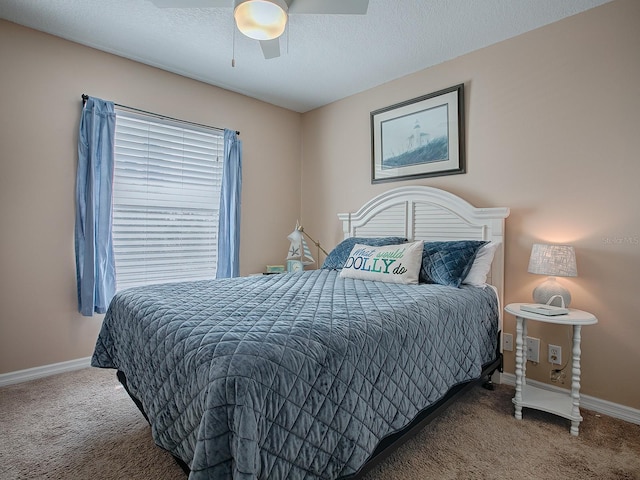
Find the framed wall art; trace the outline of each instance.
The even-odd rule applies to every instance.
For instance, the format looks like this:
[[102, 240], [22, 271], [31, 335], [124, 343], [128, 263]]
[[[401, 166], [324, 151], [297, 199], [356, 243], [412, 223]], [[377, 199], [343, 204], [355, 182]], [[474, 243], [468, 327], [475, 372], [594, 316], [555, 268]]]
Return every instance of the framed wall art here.
[[371, 112], [372, 160], [372, 183], [376, 183], [465, 173], [464, 136], [464, 84], [455, 86]]

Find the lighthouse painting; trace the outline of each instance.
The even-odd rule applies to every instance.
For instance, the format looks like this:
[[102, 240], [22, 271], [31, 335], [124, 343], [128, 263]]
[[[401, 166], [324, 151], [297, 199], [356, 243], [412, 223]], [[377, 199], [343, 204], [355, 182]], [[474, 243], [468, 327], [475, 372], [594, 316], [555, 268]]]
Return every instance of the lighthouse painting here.
[[460, 173], [464, 173], [463, 112], [464, 108], [463, 93], [463, 84], [451, 88], [378, 110], [371, 113], [372, 141], [372, 182]]
[[443, 105], [382, 122], [382, 169], [403, 166], [442, 161], [446, 161], [448, 157], [448, 105]]

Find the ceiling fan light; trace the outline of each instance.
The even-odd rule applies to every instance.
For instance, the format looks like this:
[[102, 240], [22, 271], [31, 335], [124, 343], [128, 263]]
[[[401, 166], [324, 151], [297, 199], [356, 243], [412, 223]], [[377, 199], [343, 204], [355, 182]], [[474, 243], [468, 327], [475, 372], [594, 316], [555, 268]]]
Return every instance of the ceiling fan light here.
[[280, 0], [244, 0], [238, 3], [234, 11], [234, 16], [238, 29], [245, 35], [253, 39], [260, 40], [269, 40], [277, 38], [283, 33], [287, 22], [287, 4]]

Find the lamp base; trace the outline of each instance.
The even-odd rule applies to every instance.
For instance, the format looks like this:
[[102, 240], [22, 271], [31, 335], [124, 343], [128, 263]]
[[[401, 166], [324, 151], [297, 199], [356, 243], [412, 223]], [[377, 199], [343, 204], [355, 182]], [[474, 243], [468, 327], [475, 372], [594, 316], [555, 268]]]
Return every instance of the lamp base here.
[[564, 287], [553, 277], [549, 277], [548, 279], [536, 287], [533, 292], [533, 299], [535, 303], [543, 304], [547, 304], [552, 297], [559, 296], [564, 300], [564, 306], [559, 298], [554, 298], [549, 305], [569, 307], [571, 300], [571, 293]]

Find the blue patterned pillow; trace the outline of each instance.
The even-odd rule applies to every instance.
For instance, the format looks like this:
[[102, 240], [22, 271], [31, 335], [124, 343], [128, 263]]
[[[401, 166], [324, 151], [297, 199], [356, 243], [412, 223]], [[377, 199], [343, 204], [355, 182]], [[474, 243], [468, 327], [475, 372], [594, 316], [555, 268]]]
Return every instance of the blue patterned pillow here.
[[374, 247], [400, 244], [404, 243], [408, 240], [403, 237], [375, 237], [371, 238], [361, 237], [351, 237], [344, 240], [333, 249], [326, 258], [321, 268], [338, 270], [342, 269], [350, 254], [353, 248], [357, 244], [361, 244]]
[[471, 268], [476, 255], [479, 249], [488, 242], [484, 241], [476, 241], [464, 240], [461, 241], [424, 242], [422, 257], [422, 265], [419, 279], [421, 283], [432, 283], [455, 287], [459, 287]]

